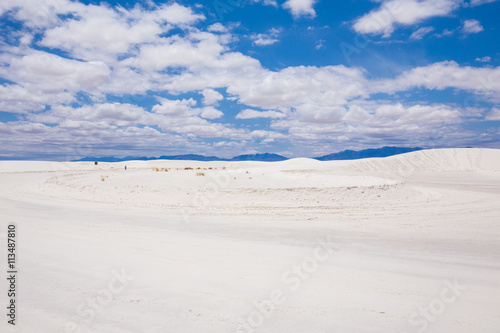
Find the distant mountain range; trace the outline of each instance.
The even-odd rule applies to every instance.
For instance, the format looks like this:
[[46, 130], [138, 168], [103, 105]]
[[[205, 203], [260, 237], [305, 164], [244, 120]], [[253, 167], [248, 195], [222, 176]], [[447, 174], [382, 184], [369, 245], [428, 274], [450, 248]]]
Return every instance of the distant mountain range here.
[[[75, 161], [119, 162], [133, 160], [141, 160], [145, 161], [150, 160], [185, 160], [208, 161], [259, 161], [272, 162], [288, 160], [289, 158], [276, 154], [266, 153], [264, 154], [240, 155], [229, 159], [225, 159], [214, 156], [207, 156], [191, 154], [154, 157], [137, 157], [129, 156], [122, 158], [112, 157], [102, 157], [98, 158], [88, 157], [83, 158]], [[348, 150], [319, 157], [313, 158], [321, 161], [342, 160], [351, 160], [378, 157], [386, 157], [425, 149], [418, 147], [413, 148], [397, 147], [382, 147], [384, 148], [371, 149], [367, 149], [359, 151]]]
[[320, 157], [314, 159], [322, 161], [339, 160], [351, 160], [367, 158], [382, 157], [386, 157], [415, 151], [422, 150], [424, 148], [417, 147], [413, 148], [397, 147], [382, 147], [384, 148], [372, 149], [367, 149], [359, 151], [347, 150], [340, 152], [327, 155]]

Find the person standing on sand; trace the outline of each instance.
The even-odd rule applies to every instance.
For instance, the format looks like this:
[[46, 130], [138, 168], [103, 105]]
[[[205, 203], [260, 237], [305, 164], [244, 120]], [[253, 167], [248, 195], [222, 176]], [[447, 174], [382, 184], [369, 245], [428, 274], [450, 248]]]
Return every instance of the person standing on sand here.
[[125, 170], [125, 172], [127, 168], [126, 164], [124, 168]]

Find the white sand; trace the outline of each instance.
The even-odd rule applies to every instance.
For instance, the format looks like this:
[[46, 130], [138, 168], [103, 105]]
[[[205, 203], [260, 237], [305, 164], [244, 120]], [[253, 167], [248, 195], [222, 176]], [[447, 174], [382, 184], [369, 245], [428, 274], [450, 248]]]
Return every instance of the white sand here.
[[[0, 259], [3, 271], [7, 270], [6, 233], [8, 224], [16, 223], [18, 231], [18, 285], [16, 326], [7, 325], [7, 282], [4, 278], [0, 284], [3, 313], [0, 332], [329, 332], [499, 332], [500, 322], [500, 151], [483, 149], [451, 149], [423, 151], [381, 159], [322, 162], [306, 159], [297, 159], [278, 163], [165, 161], [110, 163], [0, 162]], [[134, 278], [121, 282], [115, 276], [117, 271]]]

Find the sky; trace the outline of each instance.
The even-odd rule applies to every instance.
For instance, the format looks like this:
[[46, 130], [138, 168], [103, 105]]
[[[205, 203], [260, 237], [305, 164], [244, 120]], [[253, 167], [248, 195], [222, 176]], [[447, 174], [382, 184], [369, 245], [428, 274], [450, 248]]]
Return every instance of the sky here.
[[0, 159], [72, 160], [88, 156], [152, 156], [186, 154], [213, 155], [223, 157], [266, 152], [292, 157], [316, 157], [348, 149], [356, 150], [389, 146], [436, 148], [461, 147], [500, 148], [500, 2], [495, 0], [266, 0], [142, 1], [1, 0], [0, 8]]

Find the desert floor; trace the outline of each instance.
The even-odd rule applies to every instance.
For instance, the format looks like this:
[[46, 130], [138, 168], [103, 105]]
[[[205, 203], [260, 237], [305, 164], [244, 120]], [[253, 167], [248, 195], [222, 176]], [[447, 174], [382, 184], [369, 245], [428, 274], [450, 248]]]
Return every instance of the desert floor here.
[[500, 332], [500, 151], [483, 149], [445, 149], [423, 151], [380, 159], [322, 162], [302, 158], [274, 163], [253, 162], [133, 161], [124, 163], [0, 162], [0, 260], [7, 275], [7, 231], [9, 225], [16, 225], [16, 326], [7, 324], [8, 280], [2, 279], [0, 290], [3, 311], [0, 332], [223, 332], [306, 332], [310, 333], [379, 332]]

